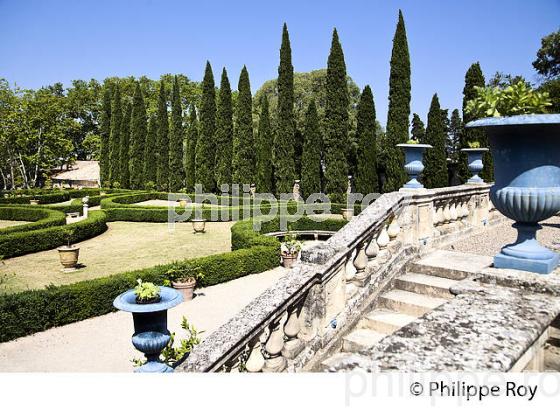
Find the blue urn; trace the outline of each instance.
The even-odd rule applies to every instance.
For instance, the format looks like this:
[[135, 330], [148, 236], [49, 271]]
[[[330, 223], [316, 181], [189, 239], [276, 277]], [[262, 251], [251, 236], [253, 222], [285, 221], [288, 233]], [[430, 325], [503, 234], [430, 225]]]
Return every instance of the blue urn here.
[[134, 325], [134, 333], [132, 337], [132, 342], [135, 348], [143, 353], [148, 361], [144, 365], [137, 368], [134, 372], [156, 372], [160, 373], [165, 372], [173, 372], [173, 368], [160, 361], [159, 357], [162, 350], [166, 347], [170, 340], [170, 333], [167, 328], [167, 310], [179, 304], [183, 301], [182, 295], [173, 288], [160, 286], [160, 300], [156, 303], [152, 303], [140, 304], [136, 302], [136, 295], [132, 289], [125, 292], [116, 297], [113, 304], [117, 309], [132, 313]]
[[559, 254], [539, 244], [535, 235], [541, 227], [540, 222], [560, 212], [560, 114], [541, 114], [539, 115], [526, 115], [498, 118], [486, 118], [470, 122], [467, 127], [472, 128], [481, 127], [486, 131], [494, 161], [495, 175], [495, 185], [491, 188], [490, 197], [495, 206], [501, 213], [515, 221], [513, 225], [517, 230], [518, 236], [515, 243], [504, 246], [499, 254], [494, 257], [494, 267], [524, 270], [544, 274], [549, 273], [559, 264]]
[[397, 144], [397, 147], [403, 148], [405, 155], [405, 165], [404, 167], [410, 179], [403, 187], [407, 189], [419, 189], [425, 187], [418, 181], [418, 177], [424, 169], [423, 160], [425, 150], [433, 147], [427, 144], [414, 144], [408, 143], [406, 144]]
[[465, 148], [460, 151], [467, 153], [468, 170], [474, 175], [466, 182], [473, 184], [484, 183], [484, 181], [478, 174], [482, 171], [484, 166], [482, 161], [484, 153], [488, 151], [488, 148]]

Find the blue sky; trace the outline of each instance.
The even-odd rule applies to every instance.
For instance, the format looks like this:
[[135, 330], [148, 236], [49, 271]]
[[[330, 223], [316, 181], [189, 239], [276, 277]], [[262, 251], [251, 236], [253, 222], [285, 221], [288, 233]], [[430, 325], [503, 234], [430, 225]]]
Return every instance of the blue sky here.
[[443, 108], [460, 108], [465, 71], [472, 62], [479, 61], [487, 78], [497, 71], [523, 75], [533, 82], [537, 79], [531, 64], [540, 45], [540, 38], [560, 27], [560, 0], [525, 1], [521, 0], [403, 1], [376, 0], [364, 1], [304, 1], [170, 1], [140, 0], [136, 1], [0, 0], [0, 76], [25, 88], [34, 88], [60, 81], [67, 85], [73, 79], [103, 79], [108, 76], [146, 75], [154, 79], [165, 73], [182, 73], [194, 80], [201, 81], [205, 60], [210, 59], [217, 77], [223, 65], [227, 67], [232, 85], [236, 86], [241, 67], [246, 64], [249, 70], [253, 92], [265, 81], [277, 76], [282, 22], [287, 22], [290, 33], [295, 71], [308, 71], [326, 66], [333, 27], [337, 27], [345, 54], [348, 72], [360, 87], [372, 85], [379, 121], [384, 125], [386, 120], [390, 52], [399, 8], [403, 10], [411, 55], [412, 75], [412, 110], [425, 118], [433, 92], [437, 92]]

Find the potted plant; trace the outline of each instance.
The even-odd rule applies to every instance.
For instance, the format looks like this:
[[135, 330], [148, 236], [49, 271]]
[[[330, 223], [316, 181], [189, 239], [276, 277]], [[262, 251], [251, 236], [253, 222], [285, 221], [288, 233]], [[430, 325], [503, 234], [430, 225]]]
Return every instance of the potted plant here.
[[184, 301], [189, 301], [193, 299], [194, 295], [194, 290], [198, 281], [203, 279], [204, 275], [196, 269], [174, 266], [167, 273], [168, 280], [167, 280], [166, 284], [170, 284], [173, 288], [178, 290], [182, 294]]
[[[113, 302], [114, 308], [133, 313], [134, 333], [132, 337], [132, 342], [135, 348], [143, 353], [146, 358], [146, 363], [137, 368], [134, 372], [173, 372], [173, 368], [160, 360], [160, 354], [169, 344], [171, 336], [167, 326], [167, 310], [181, 303], [183, 299], [181, 294], [175, 290], [164, 286], [158, 286], [152, 283], [139, 280], [137, 286], [117, 296]], [[155, 298], [158, 294], [159, 300]], [[150, 303], [142, 303], [147, 301]]]
[[404, 144], [397, 144], [397, 147], [403, 148], [405, 155], [405, 163], [404, 168], [410, 178], [408, 182], [403, 185], [403, 189], [420, 189], [425, 187], [418, 181], [418, 177], [424, 169], [423, 160], [425, 150], [433, 147], [427, 144], [420, 144], [416, 138], [411, 138]]
[[207, 220], [203, 218], [193, 218], [195, 219], [191, 219], [193, 230], [195, 234], [198, 233], [204, 233], [205, 231], [205, 224]]
[[474, 175], [466, 183], [475, 184], [484, 183], [484, 180], [478, 175], [483, 169], [483, 156], [489, 149], [480, 147], [480, 141], [472, 141], [467, 143], [469, 148], [464, 148], [460, 150], [467, 154], [468, 169]]
[[281, 244], [281, 254], [282, 266], [286, 268], [292, 268], [292, 267], [297, 259], [302, 248], [302, 243], [296, 239], [295, 235], [289, 234], [285, 236], [285, 240]]
[[513, 225], [519, 233], [515, 243], [504, 246], [494, 258], [494, 267], [524, 270], [539, 273], [550, 273], [558, 264], [559, 254], [537, 243], [536, 233], [541, 227], [539, 222], [552, 216], [560, 211], [560, 146], [558, 138], [560, 134], [560, 114], [543, 114], [551, 103], [547, 94], [534, 91], [525, 82], [519, 82], [503, 89], [476, 87], [477, 96], [467, 103], [466, 111], [474, 116], [491, 116], [467, 123], [466, 128], [483, 128], [488, 138], [495, 169], [495, 183], [490, 192], [491, 199], [497, 209], [506, 216], [516, 221]]
[[136, 304], [144, 304], [157, 303], [161, 301], [160, 287], [150, 282], [143, 282], [142, 279], [137, 279], [137, 284], [134, 289], [134, 293], [136, 297]]
[[62, 272], [71, 272], [77, 269], [80, 247], [71, 244], [74, 233], [74, 229], [68, 229], [65, 233], [65, 237], [68, 245], [64, 245], [57, 248], [59, 255], [60, 261], [63, 267]]

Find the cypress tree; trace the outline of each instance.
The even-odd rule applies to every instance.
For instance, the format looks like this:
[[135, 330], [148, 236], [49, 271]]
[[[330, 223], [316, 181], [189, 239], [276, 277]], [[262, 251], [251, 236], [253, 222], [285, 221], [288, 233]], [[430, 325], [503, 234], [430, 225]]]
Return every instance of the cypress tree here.
[[170, 192], [178, 192], [182, 187], [184, 182], [183, 151], [183, 126], [182, 111], [180, 95], [180, 90], [177, 76], [175, 76], [173, 84], [171, 102], [171, 129], [169, 141], [169, 188]]
[[424, 143], [432, 145], [431, 149], [426, 150], [425, 157], [425, 168], [422, 175], [423, 184], [428, 188], [438, 188], [447, 186], [448, 182], [447, 164], [446, 157], [446, 151], [445, 147], [446, 137], [443, 118], [437, 94], [434, 94], [428, 115], [428, 119]]
[[388, 116], [386, 129], [388, 145], [387, 149], [386, 180], [383, 189], [384, 193], [397, 190], [407, 181], [403, 165], [404, 161], [404, 154], [395, 144], [405, 143], [408, 139], [411, 92], [411, 85], [410, 78], [411, 74], [409, 53], [405, 25], [402, 13], [399, 9], [398, 21], [393, 41], [393, 46], [390, 67]]
[[425, 127], [423, 122], [418, 115], [419, 114], [414, 113], [413, 115], [412, 124], [412, 128], [411, 132], [412, 138], [413, 139], [420, 142], [420, 143], [424, 143], [425, 139]]
[[232, 157], [233, 135], [233, 119], [232, 96], [230, 84], [225, 67], [222, 72], [217, 111], [216, 126], [216, 153], [215, 162], [216, 166], [215, 173], [215, 178], [218, 188], [223, 184], [230, 184], [232, 180]]
[[[485, 87], [485, 79], [478, 61], [470, 66], [465, 75], [465, 83], [463, 91], [463, 122], [465, 124], [479, 118], [466, 112], [466, 106], [469, 101], [476, 97], [477, 94], [474, 86]], [[463, 139], [462, 148], [468, 148], [468, 142], [479, 142], [481, 147], [488, 147], [488, 139], [483, 129], [470, 129], [466, 128], [463, 134]], [[493, 180], [493, 159], [489, 150], [483, 157], [484, 168], [480, 175], [485, 181], [489, 182]], [[463, 181], [467, 180], [469, 176], [467, 166], [461, 168]], [[463, 154], [461, 162], [466, 164], [467, 158]]]
[[368, 84], [363, 90], [358, 107], [356, 136], [358, 141], [357, 160], [357, 169], [355, 179], [355, 185], [356, 191], [365, 195], [379, 191], [378, 190], [377, 161], [376, 144], [376, 117], [374, 101], [371, 89]]
[[202, 185], [203, 192], [211, 192], [215, 187], [213, 174], [214, 166], [214, 145], [216, 113], [215, 88], [214, 80], [211, 65], [207, 62], [202, 86], [202, 90], [200, 116], [200, 128], [196, 146], [195, 173], [195, 183]]
[[270, 122], [270, 118], [268, 98], [263, 93], [261, 101], [261, 111], [259, 119], [256, 147], [257, 154], [256, 163], [256, 188], [258, 192], [272, 193], [273, 187], [272, 145], [273, 136]]
[[199, 131], [198, 128], [199, 128], [196, 111], [196, 107], [191, 104], [189, 124], [187, 135], [187, 144], [186, 142], [187, 149], [185, 169], [186, 179], [186, 187], [190, 190], [194, 189], [195, 181], [195, 171], [196, 149]]
[[463, 138], [462, 135], [464, 131], [463, 123], [458, 109], [453, 109], [449, 125], [448, 140], [448, 157], [451, 158], [453, 166], [453, 172], [450, 183], [452, 185], [462, 184], [461, 175], [466, 175], [468, 172], [466, 160], [463, 159], [463, 153], [460, 151]]
[[303, 192], [306, 197], [314, 193], [318, 193], [322, 192], [321, 187], [321, 134], [319, 120], [315, 101], [313, 98], [308, 107], [305, 120], [304, 141], [302, 156], [301, 184]]
[[233, 142], [233, 147], [232, 164], [233, 174], [232, 179], [234, 183], [245, 184], [249, 184], [255, 182], [255, 178], [254, 174], [255, 168], [254, 164], [255, 160], [252, 115], [252, 98], [248, 72], [245, 66], [241, 70], [238, 86], [238, 95], [236, 107], [236, 117]]
[[100, 150], [100, 156], [99, 160], [101, 185], [103, 186], [107, 183], [110, 183], [110, 158], [111, 146], [110, 142], [111, 120], [112, 89], [110, 84], [106, 83], [105, 86], [101, 111], [100, 116], [100, 141], [101, 145]]
[[120, 164], [122, 160], [120, 153], [121, 135], [123, 116], [121, 95], [119, 86], [117, 83], [114, 88], [113, 98], [111, 112], [110, 145], [110, 150], [109, 154], [110, 162], [108, 181], [112, 184], [116, 182], [120, 182]]
[[149, 182], [155, 185], [156, 181], [157, 167], [157, 157], [156, 153], [157, 141], [157, 121], [155, 115], [150, 115], [148, 123], [148, 130], [144, 152], [144, 176], [145, 186]]
[[348, 113], [349, 99], [346, 76], [346, 69], [343, 52], [341, 47], [336, 29], [334, 28], [331, 47], [327, 65], [326, 89], [325, 124], [324, 149], [325, 171], [325, 192], [331, 196], [331, 200], [344, 201], [343, 196], [347, 189], [347, 160], [346, 155], [348, 148]]
[[273, 151], [274, 171], [275, 189], [277, 194], [292, 192], [295, 175], [294, 148], [295, 142], [295, 124], [293, 108], [294, 102], [294, 85], [293, 68], [291, 54], [291, 48], [287, 26], [284, 22], [283, 28], [282, 39], [280, 51], [280, 63], [278, 69], [278, 109], [277, 130], [275, 134]]
[[147, 126], [146, 109], [141, 89], [139, 83], [136, 83], [136, 87], [133, 95], [132, 116], [130, 126], [130, 184], [132, 189], [142, 189], [144, 180], [143, 175], [144, 166], [143, 162], [144, 156], [144, 148], [146, 140], [147, 130]]
[[167, 99], [165, 89], [164, 81], [160, 79], [160, 85], [158, 97], [157, 122], [157, 187], [159, 191], [168, 190], [169, 166], [169, 151], [168, 130], [169, 126], [168, 122]]
[[132, 112], [132, 105], [127, 101], [125, 105], [123, 118], [121, 124], [121, 129], [120, 136], [121, 134], [120, 153], [120, 163], [119, 180], [121, 188], [130, 189], [130, 127]]

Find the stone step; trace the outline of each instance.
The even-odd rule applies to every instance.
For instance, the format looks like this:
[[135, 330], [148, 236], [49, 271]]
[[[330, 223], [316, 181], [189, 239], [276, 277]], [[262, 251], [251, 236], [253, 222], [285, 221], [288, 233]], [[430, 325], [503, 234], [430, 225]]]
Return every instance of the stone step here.
[[418, 317], [394, 311], [381, 309], [377, 309], [370, 312], [360, 321], [359, 326], [368, 329], [381, 333], [390, 334], [414, 321]]
[[408, 273], [395, 279], [395, 285], [397, 289], [403, 290], [420, 294], [448, 299], [452, 299], [454, 296], [450, 291], [451, 286], [455, 285], [459, 281], [442, 277], [417, 273]]
[[356, 355], [352, 353], [344, 352], [340, 352], [330, 356], [322, 362], [319, 366], [319, 371], [326, 371], [334, 365], [339, 365], [346, 362], [355, 362]]
[[492, 257], [488, 257], [461, 252], [442, 250], [437, 250], [409, 265], [408, 270], [413, 272], [442, 277], [455, 280], [460, 280], [464, 279], [468, 276], [479, 272], [492, 265], [493, 261]]
[[382, 307], [412, 316], [421, 316], [429, 312], [448, 301], [447, 299], [423, 295], [398, 289], [395, 289], [380, 295], [379, 302]]
[[343, 352], [355, 353], [365, 349], [370, 348], [374, 346], [382, 339], [387, 336], [387, 334], [378, 332], [368, 329], [356, 329], [349, 334], [343, 338], [343, 344], [342, 348]]

